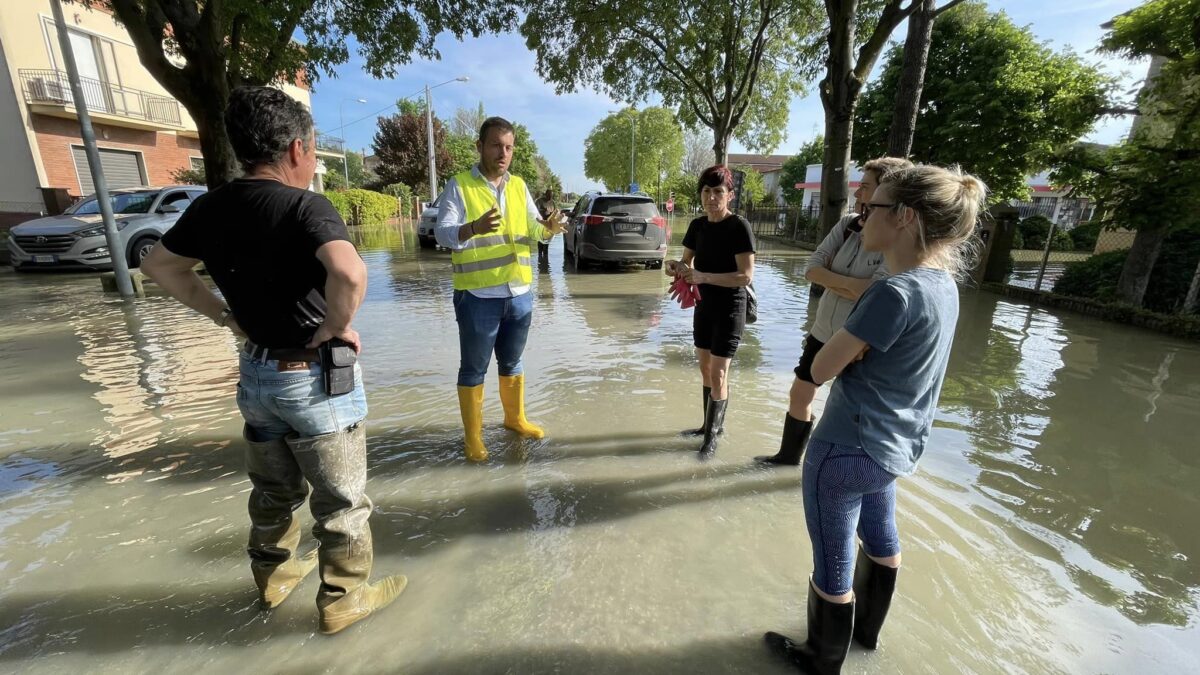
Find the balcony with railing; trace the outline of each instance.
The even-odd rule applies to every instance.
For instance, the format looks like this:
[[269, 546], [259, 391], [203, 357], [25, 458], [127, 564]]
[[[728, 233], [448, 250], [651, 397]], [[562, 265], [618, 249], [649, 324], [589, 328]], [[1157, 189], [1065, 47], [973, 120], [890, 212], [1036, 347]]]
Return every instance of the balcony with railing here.
[[334, 157], [342, 157], [344, 153], [344, 142], [341, 138], [318, 132], [316, 135], [316, 150], [318, 154]]
[[[180, 107], [178, 101], [173, 98], [122, 86], [88, 77], [80, 77], [82, 93], [89, 113], [111, 119], [122, 119], [134, 121], [137, 128], [182, 127]], [[19, 69], [18, 73], [24, 98], [27, 104], [46, 108], [48, 112], [64, 111], [68, 108], [75, 108], [75, 102], [66, 71], [43, 69]]]

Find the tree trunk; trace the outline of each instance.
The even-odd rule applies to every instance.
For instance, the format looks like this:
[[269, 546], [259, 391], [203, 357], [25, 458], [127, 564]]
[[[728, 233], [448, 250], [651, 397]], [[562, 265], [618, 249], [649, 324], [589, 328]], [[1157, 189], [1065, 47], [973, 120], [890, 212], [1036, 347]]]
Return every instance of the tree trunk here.
[[908, 158], [911, 152], [931, 43], [937, 0], [923, 0], [921, 8], [909, 17], [906, 40], [903, 52], [903, 64], [895, 102], [893, 118], [888, 137], [888, 156]]
[[1151, 229], [1144, 228], [1137, 231], [1132, 245], [1126, 258], [1118, 283], [1117, 291], [1119, 300], [1133, 306], [1142, 307], [1148, 283], [1161, 249], [1162, 244], [1168, 232], [1168, 226], [1162, 225]]
[[1184, 304], [1182, 311], [1183, 314], [1195, 314], [1200, 313], [1200, 259], [1197, 264]]
[[827, 115], [825, 132], [827, 141], [824, 149], [820, 201], [820, 210], [821, 240], [827, 235], [846, 212], [849, 196], [848, 178], [850, 165], [853, 127], [853, 113], [846, 115]]
[[830, 15], [829, 52], [826, 77], [820, 84], [820, 93], [825, 113], [825, 142], [821, 183], [819, 224], [822, 238], [829, 233], [845, 212], [848, 199], [848, 179], [853, 129], [853, 117], [858, 88], [852, 88], [853, 50], [855, 39], [855, 17], [857, 10], [857, 1], [826, 4]]
[[731, 134], [727, 129], [721, 128], [714, 128], [714, 141], [713, 150], [716, 164], [722, 165], [726, 163], [727, 159], [727, 151], [729, 139]]
[[197, 125], [200, 144], [204, 162], [206, 183], [209, 189], [214, 189], [240, 176], [242, 172], [229, 139], [224, 123], [223, 110], [226, 104], [204, 105], [195, 109], [191, 106], [186, 106]]

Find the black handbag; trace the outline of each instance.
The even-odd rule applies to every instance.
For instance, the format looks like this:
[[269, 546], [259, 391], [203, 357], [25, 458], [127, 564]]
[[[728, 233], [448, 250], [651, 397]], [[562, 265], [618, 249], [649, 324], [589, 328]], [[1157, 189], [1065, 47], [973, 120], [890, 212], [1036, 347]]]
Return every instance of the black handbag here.
[[758, 306], [756, 294], [751, 283], [746, 288], [746, 324], [754, 324], [758, 319]]

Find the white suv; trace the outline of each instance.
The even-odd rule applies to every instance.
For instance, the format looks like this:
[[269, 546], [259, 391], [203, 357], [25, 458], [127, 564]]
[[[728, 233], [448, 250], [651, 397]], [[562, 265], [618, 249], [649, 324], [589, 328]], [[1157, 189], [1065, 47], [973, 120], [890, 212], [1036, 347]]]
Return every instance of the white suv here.
[[423, 248], [436, 248], [437, 246], [435, 235], [435, 231], [437, 224], [437, 219], [441, 201], [443, 197], [444, 193], [440, 193], [433, 202], [423, 204], [423, 207], [417, 227], [417, 234], [420, 246]]

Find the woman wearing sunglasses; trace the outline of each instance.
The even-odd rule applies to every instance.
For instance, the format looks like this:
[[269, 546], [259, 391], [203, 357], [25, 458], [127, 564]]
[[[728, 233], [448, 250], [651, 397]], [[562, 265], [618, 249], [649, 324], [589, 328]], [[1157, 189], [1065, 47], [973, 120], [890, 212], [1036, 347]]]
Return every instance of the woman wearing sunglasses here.
[[[802, 486], [806, 522], [813, 548], [814, 568], [807, 597], [808, 638], [800, 643], [772, 631], [765, 635], [766, 643], [807, 673], [839, 673], [852, 639], [874, 650], [893, 594], [901, 558], [895, 515], [895, 480], [914, 471], [928, 439], [949, 356], [959, 309], [955, 278], [964, 270], [973, 242], [974, 227], [985, 200], [985, 185], [973, 176], [933, 166], [918, 166], [889, 174], [874, 193], [862, 233], [864, 250], [882, 252], [891, 276], [872, 284], [812, 363], [812, 373], [817, 384], [837, 377], [804, 459]], [[855, 531], [863, 544], [856, 556]]]

